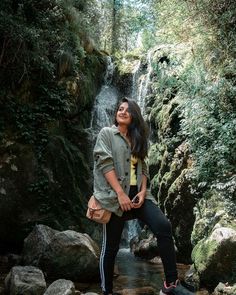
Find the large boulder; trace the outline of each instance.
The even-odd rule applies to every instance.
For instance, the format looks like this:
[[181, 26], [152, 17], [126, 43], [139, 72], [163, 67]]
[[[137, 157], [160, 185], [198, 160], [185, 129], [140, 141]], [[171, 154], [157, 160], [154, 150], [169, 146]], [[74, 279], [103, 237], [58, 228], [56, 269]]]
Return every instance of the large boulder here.
[[42, 271], [39, 269], [33, 266], [14, 266], [8, 275], [5, 280], [6, 290], [12, 295], [17, 295], [21, 294], [28, 295], [43, 295], [46, 289], [46, 284], [44, 276]]
[[74, 231], [69, 230], [55, 234], [51, 242], [45, 250], [44, 254], [40, 262], [42, 269], [46, 272], [49, 277], [70, 279], [73, 281], [78, 281], [82, 282], [89, 281], [93, 279], [98, 279], [99, 273], [99, 251], [97, 246], [93, 240], [86, 234], [78, 233]]
[[199, 276], [202, 283], [211, 287], [216, 287], [217, 282], [224, 281], [230, 281], [232, 278], [232, 274], [235, 268], [236, 262], [236, 230], [231, 228], [223, 227], [216, 227], [212, 232], [210, 236], [198, 242], [194, 248], [192, 254], [192, 259], [193, 259], [195, 268]]
[[53, 236], [57, 233], [59, 233], [59, 231], [53, 229], [45, 225], [40, 224], [35, 226], [32, 232], [25, 238], [22, 256], [22, 261], [24, 265], [30, 265], [39, 266], [39, 263], [41, 258], [44, 254], [45, 249], [48, 247], [52, 240]]
[[92, 240], [88, 234], [84, 234], [69, 230], [60, 232], [43, 225], [37, 225], [34, 229], [24, 241], [22, 260], [24, 264], [31, 264], [39, 267], [52, 279], [60, 279], [62, 278], [81, 282], [98, 279], [99, 275], [98, 267], [99, 255], [100, 254], [98, 245]]

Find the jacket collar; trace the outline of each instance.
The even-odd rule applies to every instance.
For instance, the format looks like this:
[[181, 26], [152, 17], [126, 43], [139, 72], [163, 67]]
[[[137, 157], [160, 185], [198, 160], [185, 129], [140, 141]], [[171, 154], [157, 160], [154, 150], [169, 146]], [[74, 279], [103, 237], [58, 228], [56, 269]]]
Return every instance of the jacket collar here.
[[120, 132], [117, 126], [116, 125], [112, 125], [112, 127], [111, 128], [114, 134], [120, 134]]

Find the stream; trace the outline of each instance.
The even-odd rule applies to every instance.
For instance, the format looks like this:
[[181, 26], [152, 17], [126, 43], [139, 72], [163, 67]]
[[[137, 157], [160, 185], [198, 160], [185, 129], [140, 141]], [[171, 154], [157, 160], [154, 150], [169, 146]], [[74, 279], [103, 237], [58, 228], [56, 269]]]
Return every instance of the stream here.
[[[130, 252], [129, 248], [122, 248], [119, 252], [117, 258], [117, 263], [118, 273], [120, 274], [114, 282], [115, 286], [118, 290], [124, 288], [137, 288], [147, 286], [153, 287], [156, 291], [160, 290], [162, 284], [163, 270], [161, 262], [155, 263], [155, 264], [136, 257]], [[124, 283], [121, 286], [120, 283]]]
[[[114, 287], [114, 293], [122, 290], [126, 290], [126, 294], [129, 294], [128, 290], [134, 289], [138, 289], [144, 287], [152, 287], [155, 295], [159, 295], [163, 280], [163, 268], [160, 260], [157, 256], [154, 262], [149, 261], [136, 257], [131, 253], [129, 248], [121, 248], [118, 253], [116, 260], [113, 283]], [[78, 289], [84, 292], [94, 292], [100, 295], [103, 293], [101, 293], [100, 282], [95, 284], [82, 284], [76, 285]], [[189, 265], [177, 264], [178, 271], [180, 279], [184, 278], [184, 275], [189, 268]]]

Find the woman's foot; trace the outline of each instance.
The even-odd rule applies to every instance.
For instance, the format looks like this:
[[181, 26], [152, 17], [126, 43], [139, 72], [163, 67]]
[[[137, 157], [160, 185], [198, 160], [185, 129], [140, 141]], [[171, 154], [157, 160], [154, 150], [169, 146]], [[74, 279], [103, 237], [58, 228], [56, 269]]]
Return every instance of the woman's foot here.
[[177, 281], [175, 283], [170, 285], [171, 286], [167, 286], [166, 282], [164, 282], [162, 289], [160, 292], [160, 295], [192, 295], [196, 293], [191, 291], [187, 288], [186, 287], [187, 285], [183, 286], [185, 285], [181, 284], [179, 280], [175, 280]]

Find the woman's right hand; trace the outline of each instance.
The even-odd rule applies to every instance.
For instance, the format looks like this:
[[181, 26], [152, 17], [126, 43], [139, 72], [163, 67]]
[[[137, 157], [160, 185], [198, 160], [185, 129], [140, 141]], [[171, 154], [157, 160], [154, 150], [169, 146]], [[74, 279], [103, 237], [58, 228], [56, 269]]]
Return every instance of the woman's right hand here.
[[117, 193], [119, 203], [122, 210], [123, 211], [127, 211], [131, 210], [134, 206], [127, 194], [123, 191]]

